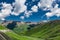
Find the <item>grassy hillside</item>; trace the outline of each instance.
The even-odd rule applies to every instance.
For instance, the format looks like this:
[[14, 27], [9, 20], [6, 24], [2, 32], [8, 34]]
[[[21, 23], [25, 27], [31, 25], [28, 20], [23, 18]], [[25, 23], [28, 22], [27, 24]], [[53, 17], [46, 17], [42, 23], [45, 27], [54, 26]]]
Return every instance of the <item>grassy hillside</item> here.
[[[26, 24], [21, 24], [16, 27], [12, 30], [8, 32], [5, 32], [5, 34], [9, 36], [11, 39], [12, 40], [60, 40], [60, 20], [53, 20], [55, 21], [50, 21], [46, 23], [41, 23], [37, 25], [34, 27], [33, 28]], [[7, 29], [3, 26], [1, 26], [0, 30], [2, 30]], [[28, 28], [31, 28], [29, 31]]]
[[8, 29], [6, 27], [0, 24], [0, 30]]
[[36, 27], [26, 32], [25, 35], [34, 37], [41, 38], [48, 40], [60, 40], [60, 21], [58, 20], [54, 21], [50, 21], [50, 22], [37, 25]]
[[24, 34], [28, 29], [26, 28], [30, 27], [26, 24], [19, 24], [21, 25], [17, 25], [13, 30], [14, 32], [20, 35]]
[[[29, 37], [29, 36], [22, 36], [22, 35], [18, 35], [18, 31], [20, 33], [19, 29], [21, 30], [20, 28], [22, 27], [24, 30], [22, 30], [23, 32], [27, 30], [25, 29], [27, 26], [24, 25], [19, 25], [21, 26], [18, 30], [16, 30], [17, 32], [16, 32], [15, 31], [13, 32], [11, 29], [9, 32], [8, 29], [5, 27], [4, 26], [0, 25], [0, 30], [2, 30], [2, 32], [0, 32], [0, 38], [1, 40], [44, 40], [39, 38]], [[4, 32], [4, 30], [7, 32]], [[25, 26], [25, 28], [23, 26]], [[8, 32], [7, 31], [8, 31]], [[4, 32], [4, 33], [3, 32]]]
[[42, 40], [44, 39], [37, 38], [26, 36], [21, 36], [11, 31], [9, 32], [4, 33], [6, 34], [13, 40]]

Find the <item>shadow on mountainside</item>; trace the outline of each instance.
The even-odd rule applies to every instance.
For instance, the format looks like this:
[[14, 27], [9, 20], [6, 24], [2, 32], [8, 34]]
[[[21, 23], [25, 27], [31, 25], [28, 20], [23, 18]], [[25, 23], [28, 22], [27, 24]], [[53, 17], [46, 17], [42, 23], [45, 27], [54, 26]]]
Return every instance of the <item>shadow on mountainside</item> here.
[[9, 29], [14, 29], [16, 26], [17, 25], [16, 22], [12, 21], [14, 22], [8, 24], [7, 27]]

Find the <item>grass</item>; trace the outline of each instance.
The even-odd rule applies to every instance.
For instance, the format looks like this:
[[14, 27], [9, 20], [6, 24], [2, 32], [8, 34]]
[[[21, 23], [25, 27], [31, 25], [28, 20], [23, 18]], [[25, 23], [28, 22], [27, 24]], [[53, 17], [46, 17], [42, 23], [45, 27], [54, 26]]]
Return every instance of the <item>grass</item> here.
[[[6, 36], [7, 34], [8, 36], [9, 37], [13, 40], [42, 40], [44, 39], [37, 38], [26, 36], [22, 36], [17, 34], [12, 31], [8, 31], [10, 32], [5, 32]], [[7, 28], [1, 25], [0, 26], [0, 30], [6, 30]], [[17, 31], [17, 30], [16, 29], [16, 31]]]
[[[31, 30], [27, 30], [27, 28], [30, 26], [23, 24], [24, 25], [20, 25], [11, 31], [4, 33], [7, 35], [13, 40], [60, 40], [60, 22], [58, 21], [53, 21], [55, 22], [51, 22], [42, 24], [37, 25], [33, 28]], [[0, 29], [7, 29], [4, 27], [2, 25]], [[22, 32], [22, 36], [21, 34]]]
[[5, 26], [1, 25], [0, 26], [0, 30], [4, 30], [7, 29]]
[[44, 39], [37, 38], [26, 36], [21, 36], [11, 31], [12, 32], [8, 32], [4, 33], [6, 34], [10, 37], [11, 37], [12, 40], [42, 40]]
[[21, 25], [16, 25], [18, 26], [14, 28], [13, 31], [18, 34], [20, 35], [24, 34], [27, 30], [28, 27], [30, 27], [26, 24], [19, 24]]
[[40, 38], [47, 40], [60, 40], [60, 22], [52, 22], [50, 23], [46, 23], [42, 25], [41, 24], [36, 26], [36, 27], [31, 30], [27, 31], [25, 34], [25, 35], [33, 37]]

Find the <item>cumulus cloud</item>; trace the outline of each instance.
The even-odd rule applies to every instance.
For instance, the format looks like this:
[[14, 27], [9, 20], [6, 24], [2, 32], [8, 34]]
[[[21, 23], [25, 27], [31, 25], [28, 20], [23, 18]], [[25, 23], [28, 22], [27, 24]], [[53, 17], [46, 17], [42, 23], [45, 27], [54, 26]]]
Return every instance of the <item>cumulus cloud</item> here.
[[4, 18], [0, 19], [4, 21], [6, 19]]
[[[6, 17], [10, 15], [10, 14], [13, 15], [17, 16], [21, 14], [19, 13], [21, 13], [27, 10], [27, 6], [25, 4], [26, 0], [21, 1], [23, 0], [15, 0], [15, 1], [12, 5], [5, 2], [6, 3], [0, 3], [2, 6], [2, 8], [0, 12], [0, 19], [2, 19], [2, 20]], [[13, 11], [11, 10], [13, 9]], [[14, 7], [15, 8], [13, 8], [13, 7]], [[22, 18], [23, 20], [23, 17]]]
[[10, 15], [12, 8], [11, 4], [4, 3], [0, 3], [2, 4], [2, 8], [0, 12], [0, 19], [4, 20], [5, 17]]
[[24, 19], [24, 16], [19, 17], [22, 19]]
[[48, 18], [54, 16], [54, 14], [50, 12], [47, 12], [46, 15]]
[[[43, 9], [44, 11], [49, 10], [52, 12], [48, 12], [45, 14], [47, 17], [48, 18], [54, 16], [55, 16], [59, 17], [60, 15], [60, 11], [59, 13], [60, 9], [60, 8], [57, 7], [59, 6], [56, 2], [56, 0], [40, 0], [40, 2], [38, 2], [38, 7]], [[55, 2], [55, 6], [54, 7], [52, 6], [53, 2]]]
[[[0, 19], [2, 19], [2, 20], [6, 17], [10, 15], [10, 14], [13, 15], [17, 16], [21, 14], [20, 13], [24, 12], [24, 14], [25, 15], [20, 17], [22, 18], [20, 19], [24, 19], [24, 17], [25, 16], [28, 17], [31, 15], [32, 11], [27, 11], [27, 6], [25, 4], [26, 0], [21, 1], [23, 0], [15, 0], [15, 1], [12, 5], [11, 7], [11, 4], [4, 3], [0, 3], [2, 4], [2, 10], [0, 12]], [[13, 9], [13, 7], [14, 7], [14, 8]], [[13, 10], [13, 11], [12, 12], [12, 10]]]
[[27, 7], [25, 4], [26, 0], [15, 0], [15, 3], [12, 5], [14, 5], [14, 9], [12, 13], [12, 15], [16, 15], [17, 16], [21, 13], [25, 11], [26, 11]]
[[41, 3], [39, 1], [38, 4], [37, 4], [39, 8], [41, 7]]
[[[44, 10], [44, 11], [49, 10], [52, 12], [48, 12], [45, 14], [48, 18], [54, 16], [60, 17], [60, 11], [59, 13], [60, 9], [60, 8], [57, 7], [60, 6], [56, 3], [54, 7], [52, 5], [54, 1], [55, 3], [55, 0], [39, 0], [41, 1], [37, 3], [39, 4], [32, 6], [31, 10], [27, 10], [27, 6], [25, 4], [26, 0], [15, 0], [15, 1], [12, 5], [14, 6], [11, 6], [11, 4], [4, 3], [0, 3], [2, 4], [2, 9], [0, 11], [0, 19], [5, 20], [4, 18], [10, 15], [10, 14], [13, 15], [17, 16], [21, 14], [23, 12], [24, 12], [24, 16], [19, 17], [22, 19], [24, 19], [24, 17], [28, 17], [26, 18], [30, 17], [30, 14], [31, 16], [33, 12], [38, 12], [38, 8], [40, 8]], [[31, 0], [34, 2], [36, 0]], [[13, 11], [11, 10], [13, 9]], [[15, 8], [13, 8], [13, 7], [14, 7]]]
[[43, 7], [48, 8], [52, 7], [52, 3], [56, 0], [42, 0], [38, 3], [40, 7], [45, 8]]
[[34, 12], [38, 12], [38, 6], [35, 5], [30, 9]]
[[25, 11], [24, 16], [28, 17], [26, 18], [30, 17], [31, 14], [32, 16], [32, 11]]
[[59, 13], [60, 9], [59, 7], [58, 9], [58, 4], [56, 4], [54, 8], [51, 9], [51, 12], [47, 12], [46, 15], [48, 17], [56, 16], [59, 17], [60, 15], [60, 11]]

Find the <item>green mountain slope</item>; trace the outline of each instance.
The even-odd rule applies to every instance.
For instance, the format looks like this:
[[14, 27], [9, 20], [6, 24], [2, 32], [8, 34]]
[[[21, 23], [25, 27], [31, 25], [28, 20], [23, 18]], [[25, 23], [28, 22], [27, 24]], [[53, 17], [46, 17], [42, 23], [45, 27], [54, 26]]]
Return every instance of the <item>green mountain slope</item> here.
[[[9, 32], [7, 28], [3, 26], [2, 25], [0, 26], [0, 30], [1, 32], [0, 32], [0, 40], [44, 40], [39, 38], [29, 37], [29, 36], [22, 36], [22, 35], [19, 35], [11, 30]], [[4, 31], [6, 31], [5, 33]], [[17, 31], [17, 30], [16, 31]], [[23, 32], [24, 32], [24, 31]], [[4, 32], [4, 33], [3, 32]]]
[[0, 30], [4, 30], [7, 29], [6, 27], [0, 24]]
[[[44, 23], [37, 24], [37, 25], [29, 30], [26, 28], [30, 28], [30, 26], [26, 24], [21, 24], [19, 25], [15, 28], [14, 29], [7, 32], [8, 31], [4, 32], [7, 36], [11, 38], [11, 40], [60, 40], [60, 20], [53, 20], [55, 21], [51, 21]], [[9, 30], [3, 26], [0, 26], [0, 30]]]
[[4, 33], [6, 34], [13, 40], [42, 40], [44, 39], [37, 38], [26, 36], [21, 36], [11, 31], [9, 32]]
[[60, 38], [60, 20], [54, 20], [56, 21], [52, 21], [45, 23], [37, 25], [34, 29], [33, 27], [33, 29], [26, 32], [25, 35], [34, 37], [41, 38], [48, 40], [59, 40]]

